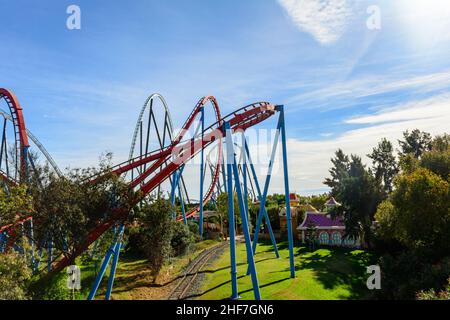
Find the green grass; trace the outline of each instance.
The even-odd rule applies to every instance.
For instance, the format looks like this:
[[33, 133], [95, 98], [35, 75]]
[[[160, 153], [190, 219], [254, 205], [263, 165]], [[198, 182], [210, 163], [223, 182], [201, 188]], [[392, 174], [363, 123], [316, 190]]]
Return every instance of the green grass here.
[[[294, 247], [296, 275], [295, 279], [290, 278], [288, 249], [284, 242], [280, 246], [280, 259], [276, 259], [272, 246], [267, 244], [259, 244], [255, 258], [262, 300], [326, 300], [349, 299], [363, 299], [369, 295], [369, 291], [366, 287], [366, 267], [374, 263], [375, 257], [370, 253], [360, 250], [354, 250], [342, 248], [321, 248], [312, 252], [303, 247]], [[206, 300], [227, 299], [231, 294], [230, 265], [229, 249], [227, 249], [221, 257], [205, 270], [206, 280], [197, 299]], [[237, 254], [238, 290], [242, 299], [254, 299], [250, 276], [245, 276], [247, 270], [245, 244], [237, 244]]]

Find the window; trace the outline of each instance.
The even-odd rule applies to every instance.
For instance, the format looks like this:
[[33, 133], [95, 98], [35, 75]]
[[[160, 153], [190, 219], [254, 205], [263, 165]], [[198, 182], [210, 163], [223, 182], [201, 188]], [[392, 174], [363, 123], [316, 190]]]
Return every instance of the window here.
[[332, 235], [332, 244], [335, 245], [341, 245], [341, 234], [338, 232], [334, 232]]
[[320, 244], [325, 245], [329, 244], [329, 238], [328, 233], [324, 232], [323, 231], [320, 235], [319, 240], [320, 240]]

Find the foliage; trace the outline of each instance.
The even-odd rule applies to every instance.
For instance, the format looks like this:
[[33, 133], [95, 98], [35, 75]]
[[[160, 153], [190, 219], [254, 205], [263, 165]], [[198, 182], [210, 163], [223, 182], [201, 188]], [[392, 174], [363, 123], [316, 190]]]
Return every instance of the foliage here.
[[426, 132], [423, 132], [417, 129], [416, 129], [411, 132], [407, 131], [403, 133], [404, 140], [398, 140], [401, 149], [400, 152], [400, 156], [404, 156], [410, 154], [411, 154], [416, 158], [420, 158], [423, 153], [431, 150], [432, 146], [432, 138], [430, 134]]
[[450, 300], [450, 279], [449, 277], [448, 282], [446, 288], [439, 292], [438, 291], [437, 293], [435, 289], [431, 289], [427, 291], [420, 291], [417, 295], [417, 299], [420, 300], [446, 300], [446, 301]]
[[386, 197], [392, 190], [392, 183], [394, 178], [398, 171], [397, 162], [394, 153], [394, 149], [392, 143], [386, 139], [382, 139], [376, 148], [374, 148], [371, 154], [367, 155], [371, 160], [372, 158], [373, 167], [372, 169], [375, 175], [375, 179], [383, 186], [383, 190]]
[[5, 253], [0, 255], [0, 300], [24, 300], [29, 298], [27, 290], [31, 277], [31, 271], [24, 257], [16, 253]]
[[426, 169], [421, 168], [410, 174], [406, 174], [399, 177], [395, 183], [396, 189], [391, 196], [390, 204], [386, 203], [378, 210], [377, 216], [382, 234], [385, 238], [393, 238], [398, 240], [409, 248], [419, 248], [423, 247], [432, 249], [436, 252], [448, 252], [450, 248], [448, 237], [450, 233], [450, 215], [449, 204], [450, 200], [449, 183], [437, 175]]
[[[220, 193], [217, 199], [217, 207], [222, 220], [225, 225], [228, 225], [228, 193]], [[240, 226], [242, 224], [239, 206], [237, 194], [235, 192], [233, 201], [234, 205], [234, 212], [236, 225]], [[252, 204], [248, 198], [248, 206], [250, 212], [251, 210]], [[249, 221], [249, 226], [250, 230], [252, 225], [251, 221]]]
[[324, 184], [328, 186], [332, 189], [331, 193], [334, 197], [338, 197], [342, 192], [343, 185], [343, 181], [348, 177], [350, 166], [350, 160], [348, 156], [344, 154], [344, 152], [339, 148], [335, 153], [335, 158], [332, 158], [331, 161], [333, 165], [329, 172], [332, 178], [325, 178]]
[[372, 222], [378, 205], [382, 198], [379, 185], [369, 169], [368, 171], [358, 156], [353, 155], [349, 158], [341, 150], [337, 150], [335, 159], [332, 159], [334, 166], [330, 171], [332, 179], [326, 179], [325, 183], [332, 188], [332, 194], [341, 202], [342, 206], [335, 208], [332, 213], [335, 216], [339, 215], [344, 217], [346, 229], [346, 236], [356, 237], [360, 237], [365, 244], [370, 245], [372, 236]]
[[309, 223], [307, 227], [307, 229], [305, 233], [305, 238], [306, 242], [311, 250], [315, 250], [315, 246], [317, 242], [317, 228], [315, 224], [313, 223]]
[[13, 224], [22, 218], [27, 217], [33, 213], [32, 198], [27, 194], [27, 190], [26, 186], [22, 185], [21, 186], [17, 186], [9, 188], [9, 193], [6, 193], [4, 189], [0, 187], [0, 226], [4, 226], [9, 224]]
[[178, 222], [172, 221], [173, 226], [172, 227], [173, 233], [171, 241], [171, 245], [173, 252], [174, 256], [180, 256], [186, 253], [191, 247], [195, 241], [195, 237], [191, 232], [188, 226]]
[[145, 200], [142, 203], [140, 208], [136, 209], [134, 219], [133, 225], [130, 230], [128, 247], [136, 253], [142, 253], [148, 259], [150, 268], [152, 272], [153, 281], [155, 281], [162, 267], [172, 253], [171, 243], [173, 234], [173, 226], [172, 215], [173, 209], [171, 204], [168, 200], [161, 198]]
[[[41, 244], [50, 239], [53, 241], [55, 248], [62, 252], [73, 263], [75, 248], [84, 243], [89, 233], [99, 222], [111, 216], [115, 210], [119, 207], [125, 211], [129, 211], [131, 202], [134, 196], [122, 179], [111, 173], [110, 166], [112, 154], [107, 154], [105, 159], [101, 161], [99, 169], [91, 168], [82, 170], [78, 169], [73, 170], [61, 177], [50, 171], [45, 166], [37, 171], [30, 186], [30, 192], [33, 198], [35, 229], [35, 239]], [[92, 181], [94, 176], [98, 176], [93, 184]]]
[[435, 262], [429, 260], [426, 252], [419, 250], [408, 250], [396, 255], [385, 255], [380, 259], [379, 263], [382, 274], [382, 289], [375, 292], [375, 298], [386, 300], [399, 299], [416, 299], [416, 293], [422, 290], [429, 290], [433, 288], [442, 288], [446, 282], [450, 274], [450, 259], [448, 258]]
[[450, 181], [450, 147], [445, 150], [434, 150], [430, 152], [425, 153], [422, 157], [419, 163], [420, 167], [425, 168], [438, 175], [445, 180]]
[[33, 299], [36, 300], [71, 300], [71, 291], [67, 287], [67, 276], [64, 272], [60, 272], [56, 274], [51, 276], [44, 276], [37, 280], [31, 285], [30, 290], [32, 291]]
[[309, 196], [305, 197], [301, 197], [301, 201], [302, 203], [306, 203], [311, 205], [319, 211], [323, 211], [325, 204], [329, 197], [329, 194], [325, 193], [324, 194], [318, 195]]

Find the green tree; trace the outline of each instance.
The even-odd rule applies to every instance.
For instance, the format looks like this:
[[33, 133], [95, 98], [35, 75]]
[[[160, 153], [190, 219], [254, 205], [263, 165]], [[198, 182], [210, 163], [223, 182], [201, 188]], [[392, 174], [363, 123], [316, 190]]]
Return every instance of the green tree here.
[[313, 223], [309, 223], [307, 227], [307, 229], [305, 233], [305, 239], [310, 249], [313, 250], [315, 249], [315, 246], [317, 242], [317, 228], [315, 224]]
[[380, 187], [370, 171], [363, 165], [360, 157], [352, 155], [347, 165], [346, 157], [340, 149], [337, 153], [337, 157], [333, 163], [336, 166], [330, 170], [330, 173], [336, 177], [326, 180], [325, 184], [329, 185], [332, 189], [332, 194], [334, 194], [342, 206], [335, 208], [332, 213], [335, 216], [339, 215], [344, 217], [346, 229], [346, 236], [356, 237], [360, 237], [363, 243], [370, 246], [372, 238], [372, 224], [377, 207], [381, 200], [381, 196]]
[[348, 176], [349, 171], [350, 167], [350, 160], [348, 156], [344, 154], [344, 153], [340, 148], [335, 154], [335, 158], [332, 158], [331, 161], [333, 165], [329, 172], [332, 178], [326, 178], [324, 182], [325, 185], [329, 186], [332, 190], [331, 192], [334, 197], [336, 197], [342, 192], [343, 182]]
[[24, 257], [15, 253], [8, 253], [4, 254], [0, 254], [0, 300], [24, 300], [29, 298], [27, 290], [31, 277], [31, 271]]
[[422, 157], [419, 162], [419, 166], [425, 168], [438, 175], [443, 179], [449, 181], [450, 179], [450, 148], [440, 151], [439, 149], [424, 153]]
[[131, 211], [131, 203], [135, 196], [123, 179], [112, 173], [110, 169], [110, 164], [111, 155], [109, 154], [100, 163], [99, 168], [77, 169], [68, 172], [63, 176], [59, 176], [48, 170], [48, 167], [38, 168], [35, 173], [34, 178], [29, 186], [29, 190], [33, 200], [35, 228], [35, 238], [39, 246], [51, 239], [55, 248], [73, 263], [76, 249], [85, 242], [90, 232], [102, 221], [109, 218], [118, 207], [127, 212]]
[[15, 186], [11, 188], [7, 194], [4, 189], [0, 187], [0, 226], [3, 226], [16, 223], [19, 220], [32, 215], [33, 211], [33, 204], [31, 196], [27, 192], [27, 187], [23, 185], [21, 186]]
[[159, 273], [165, 262], [169, 259], [172, 254], [173, 225], [172, 216], [173, 209], [171, 203], [167, 200], [160, 197], [156, 199], [150, 199], [144, 200], [141, 206], [135, 211], [133, 227], [130, 231], [129, 242], [129, 246], [132, 250], [143, 253], [148, 260], [150, 268], [152, 272], [153, 282], [155, 282]]
[[450, 233], [450, 213], [449, 206], [450, 200], [449, 183], [437, 175], [425, 168], [421, 168], [412, 173], [404, 174], [397, 179], [395, 183], [396, 188], [391, 196], [390, 201], [391, 205], [385, 204], [378, 211], [377, 216], [381, 229], [385, 232], [384, 236], [395, 238], [407, 247], [413, 249], [426, 248], [433, 251], [437, 255], [450, 251], [450, 245], [448, 241], [448, 236]]
[[407, 131], [403, 132], [403, 140], [399, 140], [399, 144], [401, 149], [400, 152], [400, 156], [404, 156], [410, 154], [411, 154], [416, 158], [420, 158], [423, 153], [431, 150], [432, 146], [432, 138], [430, 134], [426, 132], [423, 132], [417, 129], [416, 129], [411, 132]]
[[439, 152], [447, 151], [450, 147], [450, 135], [448, 134], [442, 134], [444, 135], [439, 135], [434, 138], [432, 142], [432, 150], [435, 151], [441, 151]]
[[378, 146], [374, 148], [371, 154], [367, 155], [371, 160], [372, 158], [373, 167], [372, 169], [375, 175], [375, 179], [383, 186], [383, 190], [386, 197], [392, 190], [392, 182], [394, 178], [398, 171], [396, 159], [394, 153], [394, 149], [392, 143], [386, 139], [382, 139], [378, 144]]

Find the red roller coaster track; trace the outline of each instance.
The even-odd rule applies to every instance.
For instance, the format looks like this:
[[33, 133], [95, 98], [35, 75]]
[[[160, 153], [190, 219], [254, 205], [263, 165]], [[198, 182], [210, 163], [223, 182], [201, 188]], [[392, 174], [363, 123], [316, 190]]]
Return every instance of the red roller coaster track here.
[[[20, 150], [20, 165], [21, 171], [20, 180], [24, 179], [25, 172], [26, 168], [26, 149], [30, 147], [29, 143], [22, 108], [16, 96], [9, 90], [0, 87], [0, 100], [3, 99], [5, 100], [9, 108], [14, 126], [15, 141], [16, 145], [16, 150]], [[8, 179], [8, 176], [2, 177]], [[15, 183], [14, 180], [10, 182]]]
[[[164, 149], [153, 151], [143, 158], [135, 159], [120, 164], [113, 168], [113, 172], [119, 175], [123, 174], [140, 166], [154, 162], [150, 167], [137, 177], [130, 183], [130, 187], [134, 188], [138, 187], [143, 197], [153, 191], [183, 165], [196, 156], [201, 150], [206, 148], [215, 142], [220, 141], [224, 135], [222, 124], [225, 121], [229, 122], [231, 127], [232, 132], [243, 131], [267, 119], [276, 113], [275, 106], [267, 102], [256, 103], [242, 108], [230, 114], [208, 127], [203, 133], [203, 138], [196, 138], [183, 142], [184, 135], [190, 127], [207, 100], [215, 101], [214, 97], [206, 97], [201, 100], [189, 117], [180, 133], [174, 140], [172, 144]], [[101, 222], [95, 229], [91, 231], [85, 242], [74, 251], [73, 255], [69, 258], [66, 257], [57, 263], [53, 269], [56, 272], [61, 270], [68, 265], [76, 257], [82, 253], [105, 232], [115, 224], [126, 219], [130, 213], [122, 209], [117, 209], [108, 220]], [[215, 183], [207, 193], [207, 198], [211, 196]], [[193, 209], [188, 216], [195, 214], [198, 209]], [[217, 177], [220, 170], [216, 170]], [[142, 199], [137, 199], [137, 203]]]
[[[222, 118], [216, 99], [212, 96], [206, 96], [199, 101], [189, 116], [178, 134], [169, 146], [151, 152], [120, 164], [112, 168], [113, 172], [119, 176], [144, 165], [150, 166], [130, 181], [129, 187], [139, 191], [141, 196], [132, 203], [137, 204], [147, 195], [153, 191], [184, 165], [192, 159], [202, 150], [215, 143], [219, 143], [224, 135], [222, 124], [226, 121], [229, 122], [232, 132], [243, 131], [267, 119], [276, 113], [275, 106], [267, 102], [261, 102], [252, 104], [237, 110]], [[0, 89], [0, 99], [4, 98], [10, 109], [14, 124], [16, 144], [20, 149], [20, 164], [23, 171], [26, 167], [26, 151], [29, 146], [27, 133], [21, 107], [15, 95], [6, 89]], [[107, 220], [99, 221], [97, 226], [89, 234], [85, 242], [74, 250], [73, 254], [69, 257], [65, 257], [56, 263], [53, 269], [54, 272], [60, 271], [82, 253], [105, 232], [115, 224], [127, 219], [129, 211], [118, 207]], [[204, 130], [200, 135], [188, 140], [183, 140], [197, 117], [208, 102], [212, 104], [217, 121]], [[210, 199], [219, 178], [223, 154], [220, 145], [218, 157], [211, 183], [202, 201], [205, 205]], [[188, 218], [197, 213], [200, 209], [196, 208], [187, 213]], [[8, 179], [7, 175], [1, 175], [0, 179]], [[93, 184], [101, 175], [92, 179]], [[2, 228], [11, 228], [11, 224]]]

